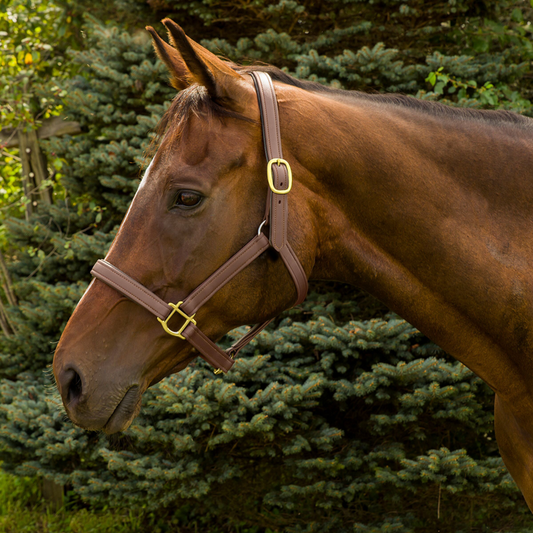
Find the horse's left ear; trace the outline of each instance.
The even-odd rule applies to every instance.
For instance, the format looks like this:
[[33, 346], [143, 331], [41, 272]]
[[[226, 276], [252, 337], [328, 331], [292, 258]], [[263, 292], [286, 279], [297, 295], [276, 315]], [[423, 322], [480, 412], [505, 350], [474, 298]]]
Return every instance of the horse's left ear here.
[[[169, 39], [174, 48], [169, 47], [165, 52], [171, 64], [163, 58], [173, 77], [177, 76], [188, 82], [187, 86], [194, 83], [204, 86], [211, 97], [220, 102], [237, 101], [241, 99], [243, 90], [246, 91], [246, 84], [241, 76], [230, 67], [231, 63], [222, 60], [187, 36], [179, 25], [167, 18], [162, 21], [169, 33]], [[177, 67], [175, 55], [181, 56], [181, 64]], [[161, 44], [156, 43], [156, 49], [160, 48]], [[158, 51], [160, 58], [162, 53]], [[173, 82], [174, 86], [179, 85]]]
[[170, 82], [176, 89], [181, 90], [185, 89], [195, 82], [191, 74], [180, 55], [173, 47], [167, 44], [151, 26], [147, 26], [146, 29], [151, 34], [155, 51], [159, 57], [165, 64], [170, 74]]

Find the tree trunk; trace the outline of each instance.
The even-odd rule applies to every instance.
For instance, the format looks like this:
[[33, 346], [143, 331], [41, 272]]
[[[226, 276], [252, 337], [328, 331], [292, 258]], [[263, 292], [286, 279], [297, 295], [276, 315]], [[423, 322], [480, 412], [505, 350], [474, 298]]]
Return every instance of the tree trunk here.
[[17, 301], [12, 288], [12, 281], [4, 259], [2, 251], [0, 249], [0, 269], [4, 277], [5, 283], [3, 286], [8, 301], [10, 305], [17, 306]]
[[42, 491], [43, 497], [49, 504], [49, 505], [53, 511], [56, 511], [62, 507], [64, 503], [64, 485], [58, 484], [51, 480], [43, 478], [42, 483]]
[[22, 166], [22, 182], [25, 195], [30, 200], [26, 205], [26, 219], [28, 220], [39, 200], [40, 201], [50, 205], [52, 202], [51, 188], [44, 185], [44, 181], [48, 179], [48, 175], [45, 157], [39, 147], [37, 135], [35, 130], [24, 131], [20, 128], [17, 133], [20, 155]]

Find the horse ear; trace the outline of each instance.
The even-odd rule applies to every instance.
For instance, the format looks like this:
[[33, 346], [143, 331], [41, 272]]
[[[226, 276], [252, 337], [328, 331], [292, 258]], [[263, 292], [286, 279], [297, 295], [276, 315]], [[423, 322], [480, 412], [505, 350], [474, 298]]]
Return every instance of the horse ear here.
[[188, 38], [180, 26], [167, 18], [162, 21], [169, 33], [169, 39], [181, 56], [186, 67], [195, 82], [205, 87], [209, 95], [216, 100], [238, 100], [243, 89], [243, 78], [230, 67], [231, 63], [222, 60], [194, 41]]
[[151, 26], [147, 26], [146, 29], [151, 34], [155, 51], [159, 57], [166, 65], [171, 75], [170, 83], [178, 90], [182, 90], [188, 87], [194, 82], [193, 77], [182, 58], [176, 49], [166, 43]]

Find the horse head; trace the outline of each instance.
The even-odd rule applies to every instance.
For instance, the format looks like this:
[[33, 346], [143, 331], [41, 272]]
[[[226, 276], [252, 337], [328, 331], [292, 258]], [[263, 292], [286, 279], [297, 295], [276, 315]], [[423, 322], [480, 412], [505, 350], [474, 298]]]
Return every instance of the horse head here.
[[[164, 118], [164, 133], [157, 151], [146, 171], [130, 207], [106, 258], [125, 278], [130, 277], [164, 302], [182, 301], [256, 235], [265, 219], [265, 202], [269, 191], [259, 105], [252, 78], [233, 64], [220, 59], [187, 37], [178, 25], [167, 18], [164, 22], [169, 32], [170, 46], [149, 26], [156, 52], [168, 68], [173, 86], [180, 91]], [[67, 413], [74, 423], [84, 428], [111, 433], [126, 429], [140, 410], [142, 393], [151, 385], [184, 368], [197, 353], [192, 345], [180, 336], [169, 335], [150, 312], [99, 279], [94, 279], [78, 304], [62, 335], [54, 357], [54, 373]], [[215, 341], [237, 326], [266, 321], [293, 305], [298, 291], [278, 250], [265, 250], [215, 293], [196, 313], [194, 320], [207, 338]], [[290, 195], [291, 210], [285, 236], [308, 276], [313, 268], [316, 240], [305, 186], [296, 179]], [[285, 157], [290, 161], [295, 175], [307, 172], [292, 155], [290, 146], [284, 145]]]

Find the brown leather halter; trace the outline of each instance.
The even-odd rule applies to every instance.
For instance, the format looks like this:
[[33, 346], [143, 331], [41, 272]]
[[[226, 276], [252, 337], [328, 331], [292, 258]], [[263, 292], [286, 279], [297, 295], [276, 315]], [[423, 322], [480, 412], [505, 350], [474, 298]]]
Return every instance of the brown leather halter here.
[[[269, 324], [270, 320], [257, 325], [226, 351], [222, 350], [198, 328], [194, 317], [199, 308], [236, 275], [269, 248], [273, 248], [279, 253], [293, 280], [297, 290], [296, 306], [305, 299], [308, 288], [307, 277], [303, 268], [287, 239], [288, 205], [288, 194], [292, 186], [292, 175], [289, 163], [283, 159], [282, 152], [277, 99], [271, 78], [267, 73], [254, 71], [251, 75], [256, 89], [260, 110], [265, 152], [267, 161], [267, 175], [269, 187], [265, 217], [259, 228], [256, 236], [220, 267], [200, 285], [184, 300], [177, 303], [166, 303], [148, 289], [105, 260], [98, 260], [91, 272], [93, 276], [109, 285], [133, 301], [140, 304], [156, 316], [167, 333], [188, 341], [199, 353], [201, 357], [216, 368], [215, 373], [226, 372], [233, 366], [235, 355]], [[185, 320], [177, 331], [172, 331], [167, 322], [177, 313]], [[267, 224], [269, 228], [269, 237], [264, 236], [262, 229]], [[179, 369], [185, 367], [196, 354], [181, 364]]]

